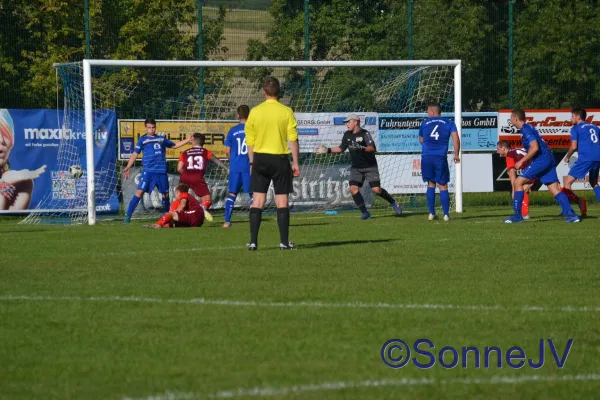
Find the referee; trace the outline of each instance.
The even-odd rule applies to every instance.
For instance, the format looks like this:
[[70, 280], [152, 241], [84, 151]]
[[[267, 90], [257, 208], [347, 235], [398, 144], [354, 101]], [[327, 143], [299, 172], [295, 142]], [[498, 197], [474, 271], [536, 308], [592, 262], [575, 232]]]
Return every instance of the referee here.
[[[280, 93], [280, 83], [275, 77], [268, 77], [264, 82], [262, 92], [266, 100], [251, 110], [245, 125], [246, 141], [251, 168], [251, 191], [255, 193], [249, 213], [251, 238], [247, 249], [253, 251], [257, 250], [258, 237], [262, 216], [262, 212], [266, 199], [266, 194], [272, 180], [274, 188], [277, 211], [277, 219], [280, 235], [280, 250], [292, 250], [296, 248], [293, 242], [289, 242], [289, 224], [290, 220], [288, 202], [288, 195], [293, 192], [292, 183], [293, 175], [298, 176], [299, 172], [298, 162], [299, 154], [297, 123], [292, 109], [282, 104], [278, 100]], [[290, 148], [292, 156], [292, 163], [291, 168], [289, 160]]]

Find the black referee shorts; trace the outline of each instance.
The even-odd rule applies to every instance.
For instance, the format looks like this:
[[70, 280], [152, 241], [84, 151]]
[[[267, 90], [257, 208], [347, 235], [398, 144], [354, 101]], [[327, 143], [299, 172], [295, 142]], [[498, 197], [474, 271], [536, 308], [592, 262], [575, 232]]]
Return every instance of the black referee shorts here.
[[289, 154], [281, 155], [261, 153], [254, 153], [251, 177], [251, 190], [255, 193], [267, 193], [272, 180], [274, 189], [276, 195], [289, 194], [293, 192], [293, 187], [292, 183], [293, 175], [289, 159]]

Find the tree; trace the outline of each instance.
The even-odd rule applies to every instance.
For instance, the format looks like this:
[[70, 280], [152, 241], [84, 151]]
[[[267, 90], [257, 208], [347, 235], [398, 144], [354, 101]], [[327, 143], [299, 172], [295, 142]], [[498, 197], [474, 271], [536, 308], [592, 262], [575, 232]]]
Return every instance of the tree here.
[[[78, 61], [85, 57], [85, 32], [83, 0], [16, 0], [0, 1], [0, 13], [3, 23], [0, 29], [0, 71], [11, 79], [0, 81], [2, 105], [11, 108], [26, 107], [56, 108], [56, 82], [53, 64]], [[93, 58], [104, 59], [174, 59], [191, 60], [198, 59], [196, 0], [90, 0], [91, 53]], [[206, 56], [216, 56], [228, 50], [220, 44], [223, 38], [225, 11], [223, 7], [216, 18], [203, 24], [204, 52]]]
[[591, 107], [600, 105], [600, 77], [597, 73], [600, 68], [599, 44], [600, 30], [600, 11], [595, 0], [527, 0], [517, 14], [517, 21], [515, 33], [515, 92], [517, 105], [526, 108], [567, 108], [575, 106]]
[[[415, 59], [463, 59], [463, 104], [465, 109], [479, 109], [484, 104], [491, 105], [496, 102], [484, 75], [492, 67], [505, 69], [505, 65], [491, 66], [486, 61], [486, 56], [495, 54], [485, 50], [491, 40], [494, 49], [500, 46], [491, 38], [492, 26], [488, 20], [489, 16], [488, 3], [475, 0], [435, 0], [421, 1], [415, 0], [413, 18]], [[310, 2], [310, 52], [312, 60], [373, 60], [406, 59], [408, 55], [408, 18], [406, 1], [379, 0], [375, 1], [336, 0]], [[249, 40], [249, 59], [281, 59], [298, 60], [304, 58], [303, 30], [303, 1], [274, 0], [269, 10], [275, 21], [264, 42]], [[361, 82], [356, 74], [348, 73], [348, 84], [355, 86], [375, 84], [387, 77], [367, 76]], [[301, 81], [302, 75], [297, 71], [287, 79]]]

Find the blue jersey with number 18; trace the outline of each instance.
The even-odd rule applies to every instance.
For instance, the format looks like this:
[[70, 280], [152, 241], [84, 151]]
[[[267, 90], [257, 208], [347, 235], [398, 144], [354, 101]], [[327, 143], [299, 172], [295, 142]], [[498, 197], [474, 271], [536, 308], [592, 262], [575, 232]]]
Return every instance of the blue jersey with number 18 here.
[[423, 137], [422, 150], [422, 156], [433, 156], [446, 157], [448, 152], [449, 142], [452, 132], [458, 132], [455, 123], [450, 119], [438, 116], [435, 116], [424, 119], [419, 130], [419, 136]]
[[234, 173], [237, 172], [250, 172], [250, 167], [248, 155], [248, 149], [246, 144], [245, 125], [243, 122], [230, 129], [225, 140], [225, 146], [230, 147], [230, 172]]

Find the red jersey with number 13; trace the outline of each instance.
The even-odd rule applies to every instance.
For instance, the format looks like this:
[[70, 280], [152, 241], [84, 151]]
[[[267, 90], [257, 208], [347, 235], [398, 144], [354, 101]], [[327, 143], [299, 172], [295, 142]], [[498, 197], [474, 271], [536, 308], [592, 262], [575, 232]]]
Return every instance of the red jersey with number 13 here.
[[208, 150], [201, 147], [195, 146], [183, 152], [178, 160], [184, 163], [181, 175], [181, 181], [194, 181], [199, 179], [203, 179], [209, 161], [213, 154]]
[[[516, 149], [512, 149], [507, 153], [506, 158], [506, 166], [508, 170], [515, 168], [515, 164], [523, 158], [528, 152], [523, 148], [518, 148]], [[520, 170], [524, 170], [531, 162], [531, 159], [523, 164]]]

